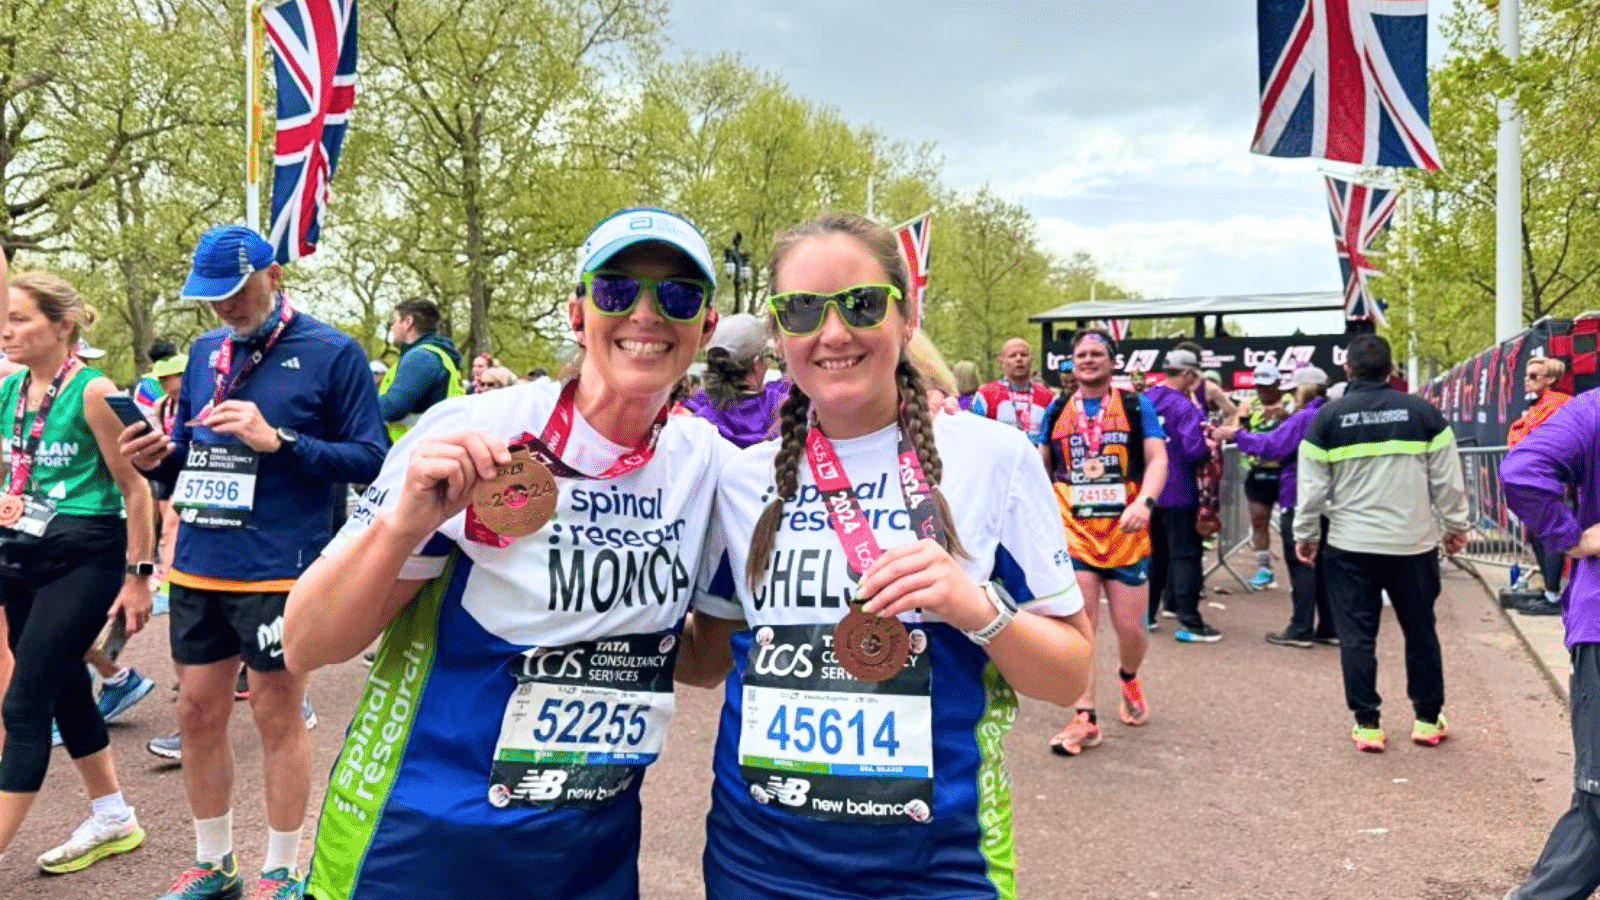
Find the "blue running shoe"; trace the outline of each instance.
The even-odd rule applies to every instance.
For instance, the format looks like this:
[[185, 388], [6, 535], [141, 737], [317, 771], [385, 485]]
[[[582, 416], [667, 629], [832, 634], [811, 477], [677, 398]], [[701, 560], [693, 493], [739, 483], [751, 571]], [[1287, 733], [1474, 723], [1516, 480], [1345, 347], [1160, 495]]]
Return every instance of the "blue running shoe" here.
[[1268, 589], [1275, 587], [1276, 583], [1274, 574], [1270, 568], [1260, 568], [1255, 574], [1249, 582], [1250, 589], [1256, 591]]
[[119, 685], [102, 684], [101, 692], [97, 700], [97, 706], [104, 721], [110, 723], [134, 706], [151, 692], [155, 686], [155, 681], [144, 676], [135, 669], [129, 669], [126, 679]]
[[304, 896], [304, 881], [300, 874], [285, 868], [279, 868], [268, 872], [263, 872], [251, 896], [251, 900], [301, 900]]
[[1174, 636], [1177, 641], [1188, 643], [1212, 643], [1221, 640], [1221, 633], [1208, 625], [1203, 624], [1193, 627], [1183, 627], [1176, 631]]

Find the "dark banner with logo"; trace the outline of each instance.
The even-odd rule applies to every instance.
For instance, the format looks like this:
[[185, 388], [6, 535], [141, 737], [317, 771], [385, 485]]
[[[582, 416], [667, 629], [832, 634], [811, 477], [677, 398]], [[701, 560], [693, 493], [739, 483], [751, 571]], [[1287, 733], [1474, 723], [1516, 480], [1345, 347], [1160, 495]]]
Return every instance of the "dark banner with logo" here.
[[[1202, 370], [1217, 372], [1224, 388], [1230, 392], [1251, 390], [1254, 386], [1252, 371], [1265, 362], [1286, 373], [1308, 365], [1315, 365], [1328, 373], [1331, 384], [1344, 380], [1345, 347], [1351, 335], [1314, 335], [1210, 338], [1199, 342], [1205, 349], [1201, 362]], [[1136, 339], [1120, 342], [1116, 371], [1116, 382], [1124, 387], [1134, 372], [1145, 373], [1147, 383], [1158, 383], [1163, 377], [1161, 366], [1165, 353], [1182, 339]], [[1070, 334], [1043, 346], [1042, 380], [1059, 387], [1059, 375], [1070, 359]]]

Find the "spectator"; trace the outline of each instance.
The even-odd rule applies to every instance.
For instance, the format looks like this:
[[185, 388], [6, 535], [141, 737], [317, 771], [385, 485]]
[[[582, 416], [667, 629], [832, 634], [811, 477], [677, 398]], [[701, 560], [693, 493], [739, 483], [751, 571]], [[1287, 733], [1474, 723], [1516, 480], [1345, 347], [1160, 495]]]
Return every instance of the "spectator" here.
[[465, 386], [468, 392], [472, 392], [475, 388], [478, 378], [488, 369], [497, 365], [490, 353], [484, 352], [478, 354], [473, 358], [470, 371], [470, 377], [466, 382]]
[[1440, 412], [1423, 398], [1394, 390], [1386, 381], [1393, 368], [1389, 343], [1374, 334], [1361, 334], [1349, 343], [1347, 367], [1352, 379], [1346, 396], [1319, 409], [1298, 451], [1299, 484], [1293, 528], [1297, 557], [1308, 566], [1319, 564], [1319, 515], [1329, 518], [1328, 536], [1320, 561], [1339, 638], [1346, 701], [1356, 720], [1350, 736], [1358, 751], [1383, 752], [1386, 738], [1381, 726], [1375, 645], [1386, 591], [1405, 638], [1408, 690], [1415, 714], [1411, 737], [1419, 745], [1436, 746], [1447, 737], [1441, 655], [1434, 619], [1434, 604], [1440, 591], [1437, 518], [1445, 523], [1444, 550], [1451, 555], [1465, 546], [1469, 515], [1455, 439]]
[[[1561, 360], [1535, 356], [1529, 360], [1525, 372], [1525, 385], [1534, 402], [1523, 414], [1509, 425], [1506, 446], [1515, 448], [1535, 428], [1549, 419], [1573, 397], [1554, 388], [1565, 373], [1565, 365]], [[1522, 604], [1519, 609], [1524, 615], [1557, 615], [1561, 613], [1561, 585], [1565, 556], [1560, 550], [1547, 548], [1530, 529], [1529, 540], [1538, 561], [1543, 582], [1544, 596]]]
[[378, 386], [380, 408], [390, 442], [394, 442], [415, 424], [422, 413], [444, 399], [464, 394], [459, 368], [460, 355], [452, 340], [437, 333], [441, 315], [436, 304], [427, 298], [415, 297], [402, 302], [395, 308], [390, 330], [391, 339], [399, 350], [399, 358]]
[[987, 383], [980, 388], [971, 406], [971, 412], [1017, 427], [1031, 437], [1043, 418], [1055, 395], [1046, 385], [1033, 379], [1032, 354], [1028, 342], [1020, 337], [1008, 339], [1002, 346], [1003, 379]]
[[510, 387], [518, 382], [514, 372], [503, 366], [491, 366], [476, 378], [474, 394]]
[[135, 403], [149, 418], [156, 403], [164, 394], [154, 374], [154, 367], [165, 360], [178, 356], [178, 349], [172, 341], [162, 338], [152, 342], [147, 351], [147, 355], [152, 364], [152, 371], [138, 381], [132, 393]]
[[769, 336], [765, 320], [747, 313], [739, 313], [720, 318], [705, 352], [705, 386], [693, 392], [683, 404], [690, 413], [712, 423], [725, 438], [739, 447], [747, 447], [768, 439], [790, 386], [788, 380], [766, 381]]
[[1200, 379], [1199, 358], [1190, 350], [1176, 349], [1167, 352], [1164, 364], [1166, 380], [1141, 392], [1158, 413], [1166, 438], [1168, 469], [1166, 482], [1157, 500], [1150, 527], [1151, 557], [1147, 624], [1153, 624], [1164, 599], [1180, 623], [1174, 637], [1181, 642], [1216, 642], [1222, 634], [1206, 623], [1199, 610], [1199, 596], [1203, 580], [1201, 536], [1196, 529], [1198, 506], [1197, 468], [1210, 450], [1205, 438], [1203, 414], [1193, 401], [1193, 392]]
[[[1551, 900], [1588, 897], [1600, 887], [1600, 718], [1594, 714], [1593, 699], [1600, 690], [1600, 559], [1600, 477], [1600, 392], [1589, 391], [1568, 402], [1508, 451], [1501, 471], [1506, 503], [1544, 547], [1559, 548], [1573, 560], [1573, 575], [1566, 589], [1565, 640], [1571, 660], [1570, 699], [1575, 785], [1570, 808], [1554, 825], [1541, 854], [1522, 884], [1508, 894], [1506, 900]], [[1577, 493], [1576, 515], [1568, 498]]]
[[953, 374], [957, 391], [957, 397], [961, 410], [970, 411], [979, 388], [976, 364], [970, 360], [961, 360], [954, 364]]

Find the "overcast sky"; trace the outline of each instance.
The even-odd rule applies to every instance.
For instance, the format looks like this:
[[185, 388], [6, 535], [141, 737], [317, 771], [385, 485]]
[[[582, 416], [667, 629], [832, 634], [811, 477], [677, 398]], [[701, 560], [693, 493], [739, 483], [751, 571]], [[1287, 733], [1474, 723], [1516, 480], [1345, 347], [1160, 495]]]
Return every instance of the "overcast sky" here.
[[[1271, 159], [1249, 153], [1258, 94], [1254, 3], [1249, 0], [906, 0], [675, 0], [670, 31], [677, 48], [704, 54], [730, 51], [781, 76], [799, 96], [836, 108], [854, 124], [872, 123], [899, 141], [936, 144], [948, 183], [966, 191], [988, 186], [1034, 213], [1047, 246], [1061, 255], [1087, 249], [1111, 279], [1149, 297], [1340, 289], [1340, 279], [1319, 169], [1336, 167], [1311, 159]], [[1455, 0], [1433, 0], [1429, 56], [1436, 60], [1445, 50], [1437, 28]], [[1341, 330], [1337, 316], [1299, 323], [1309, 330]], [[1286, 322], [1245, 322], [1256, 334], [1281, 330]], [[935, 224], [931, 277], [938, 278], [938, 232]]]

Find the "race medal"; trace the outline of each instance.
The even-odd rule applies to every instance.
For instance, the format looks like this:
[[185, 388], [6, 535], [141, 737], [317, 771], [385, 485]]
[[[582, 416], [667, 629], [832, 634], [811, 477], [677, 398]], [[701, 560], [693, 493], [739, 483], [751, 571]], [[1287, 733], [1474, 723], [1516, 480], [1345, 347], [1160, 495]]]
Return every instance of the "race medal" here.
[[896, 618], [885, 618], [865, 613], [859, 608], [854, 608], [839, 622], [834, 631], [832, 649], [841, 666], [854, 677], [863, 681], [882, 682], [893, 677], [903, 669], [909, 656], [909, 637], [906, 627]]
[[1105, 475], [1105, 467], [1103, 463], [1099, 458], [1093, 457], [1085, 458], [1082, 464], [1082, 471], [1085, 476], [1091, 479], [1098, 479]]
[[19, 521], [24, 513], [25, 505], [20, 497], [12, 494], [6, 494], [0, 497], [0, 527], [11, 527]]
[[551, 519], [555, 511], [558, 493], [554, 478], [547, 467], [534, 459], [525, 447], [512, 450], [511, 462], [498, 468], [495, 477], [475, 485], [471, 503], [472, 511], [482, 523], [497, 534], [507, 537], [523, 537], [537, 532]]

